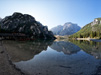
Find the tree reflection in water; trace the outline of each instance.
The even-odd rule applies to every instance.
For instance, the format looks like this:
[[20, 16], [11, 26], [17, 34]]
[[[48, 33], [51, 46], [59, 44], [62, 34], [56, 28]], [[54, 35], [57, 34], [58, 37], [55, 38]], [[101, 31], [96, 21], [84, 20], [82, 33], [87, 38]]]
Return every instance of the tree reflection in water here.
[[[17, 68], [22, 69], [20, 70], [26, 74], [33, 75], [35, 74], [36, 75], [42, 74], [41, 75], [74, 75], [90, 75], [95, 74], [95, 73], [100, 65], [99, 63], [101, 62], [101, 43], [98, 42], [98, 43], [90, 41], [75, 41], [71, 40], [73, 41], [68, 42], [70, 41], [40, 41], [26, 42], [8, 41], [3, 41], [3, 45], [5, 46], [8, 53], [11, 58], [11, 59], [16, 66]], [[96, 56], [97, 59], [95, 59]], [[94, 55], [95, 57], [93, 57]]]

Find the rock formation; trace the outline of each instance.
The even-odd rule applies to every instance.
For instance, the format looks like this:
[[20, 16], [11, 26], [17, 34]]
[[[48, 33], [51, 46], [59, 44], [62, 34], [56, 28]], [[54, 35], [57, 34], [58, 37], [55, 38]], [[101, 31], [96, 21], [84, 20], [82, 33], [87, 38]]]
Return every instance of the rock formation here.
[[94, 19], [94, 20], [91, 24], [92, 26], [96, 24], [101, 24], [101, 18], [98, 18]]
[[26, 14], [22, 14], [22, 13], [15, 12], [13, 15], [5, 17], [5, 18], [1, 20], [0, 25], [1, 23], [1, 29], [5, 30], [6, 32], [13, 33], [22, 33], [29, 36], [31, 38], [36, 38], [39, 39], [37, 38], [42, 39], [55, 39], [55, 38], [52, 32], [50, 31], [48, 31], [48, 27], [47, 26], [43, 26], [40, 22], [36, 21], [35, 18], [30, 15]]

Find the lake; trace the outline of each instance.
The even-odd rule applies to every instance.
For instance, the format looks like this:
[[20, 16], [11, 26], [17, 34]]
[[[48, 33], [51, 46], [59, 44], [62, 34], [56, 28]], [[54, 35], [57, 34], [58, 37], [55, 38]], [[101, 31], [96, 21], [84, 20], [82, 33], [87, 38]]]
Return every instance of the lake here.
[[85, 41], [78, 41], [74, 40], [68, 41], [47, 41], [43, 40], [45, 41], [30, 41], [24, 42], [16, 41], [3, 41], [3, 44], [6, 49], [7, 52], [14, 65], [24, 73], [30, 75], [88, 75], [97, 74], [98, 71], [99, 73], [99, 68], [101, 68], [101, 42]]

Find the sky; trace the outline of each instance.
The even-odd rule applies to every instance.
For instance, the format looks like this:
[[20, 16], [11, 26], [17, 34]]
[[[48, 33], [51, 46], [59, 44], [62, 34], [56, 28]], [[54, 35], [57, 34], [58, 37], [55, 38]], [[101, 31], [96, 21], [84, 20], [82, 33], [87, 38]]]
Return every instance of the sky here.
[[47, 25], [49, 29], [58, 25], [62, 25], [66, 23], [66, 22], [70, 22], [78, 24], [81, 28], [82, 27], [91, 22], [96, 18], [101, 17], [101, 0], [0, 0], [0, 17], [3, 18], [7, 16], [11, 15], [15, 12], [19, 12], [25, 14], [29, 14], [33, 16], [36, 20], [41, 22], [43, 25]]

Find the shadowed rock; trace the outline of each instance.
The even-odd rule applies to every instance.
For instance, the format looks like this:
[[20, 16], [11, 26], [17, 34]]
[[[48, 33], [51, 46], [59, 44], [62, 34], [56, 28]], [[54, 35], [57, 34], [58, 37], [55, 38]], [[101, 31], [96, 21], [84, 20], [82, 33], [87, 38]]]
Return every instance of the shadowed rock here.
[[50, 31], [48, 31], [48, 27], [47, 26], [43, 26], [41, 23], [36, 21], [35, 18], [30, 15], [26, 14], [18, 13], [17, 12], [13, 14], [13, 15], [5, 17], [6, 18], [2, 19], [0, 25], [1, 23], [1, 29], [5, 31], [5, 33], [9, 33], [7, 32], [12, 33], [23, 33], [27, 35], [31, 38], [36, 38], [39, 39], [37, 38], [42, 39], [55, 39], [55, 38], [52, 32]]

